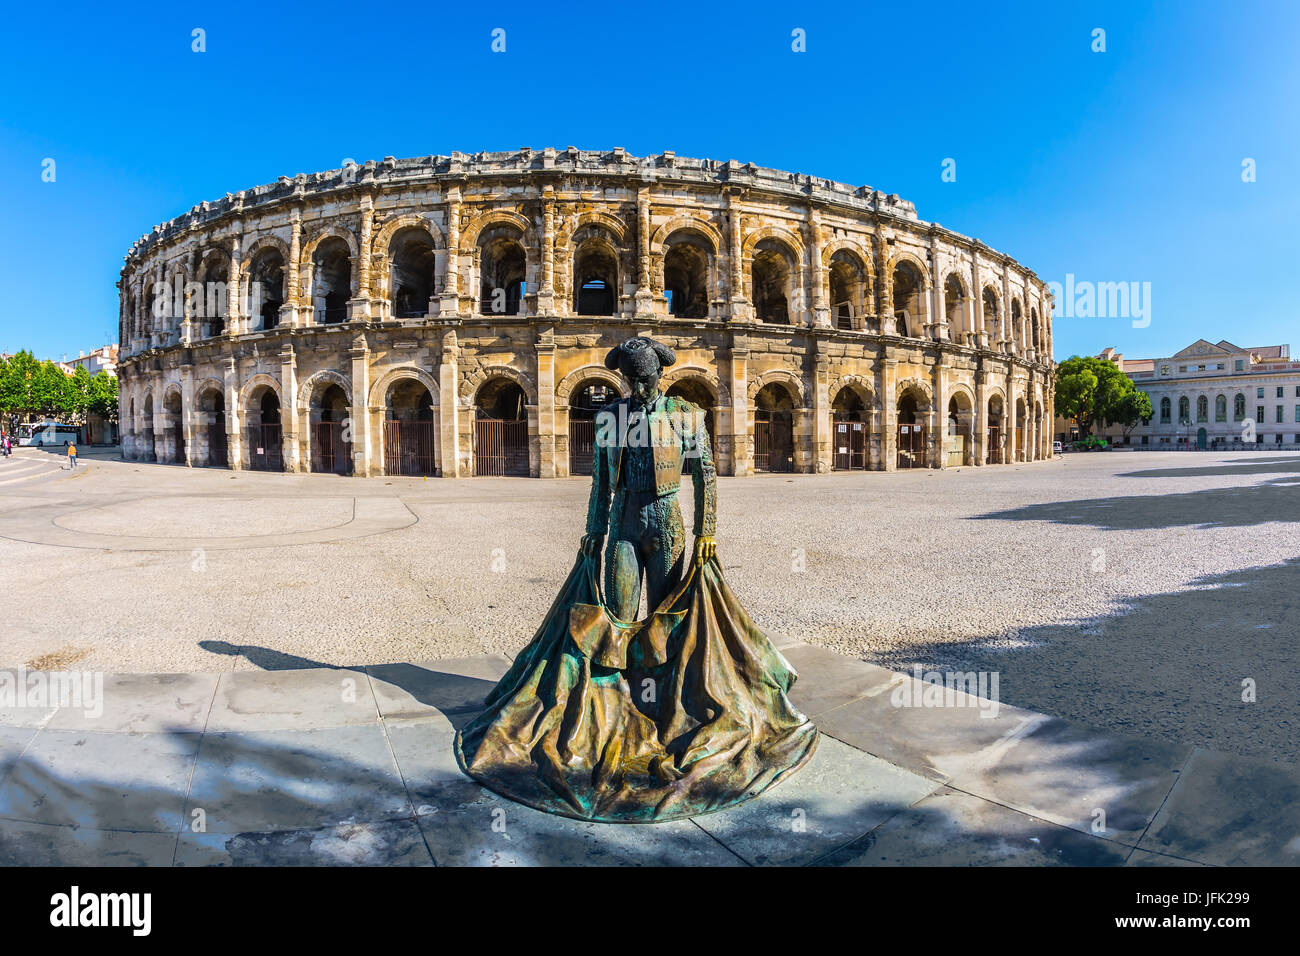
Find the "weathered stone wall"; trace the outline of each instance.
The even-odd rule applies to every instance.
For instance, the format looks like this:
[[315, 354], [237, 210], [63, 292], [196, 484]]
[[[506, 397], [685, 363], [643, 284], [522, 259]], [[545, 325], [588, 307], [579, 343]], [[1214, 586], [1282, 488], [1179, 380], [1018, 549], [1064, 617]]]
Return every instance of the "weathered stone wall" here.
[[[262, 410], [278, 402], [284, 468], [307, 470], [329, 406], [344, 402], [355, 474], [385, 474], [384, 432], [392, 387], [413, 379], [429, 390], [437, 470], [447, 477], [475, 474], [475, 407], [504, 379], [522, 388], [528, 421], [528, 472], [545, 478], [570, 471], [570, 401], [585, 383], [622, 384], [602, 366], [606, 350], [629, 335], [647, 334], [673, 345], [679, 359], [664, 380], [707, 396], [721, 473], [752, 474], [759, 453], [755, 422], [768, 409], [789, 430], [794, 471], [823, 473], [837, 466], [835, 401], [855, 398], [867, 438], [865, 464], [884, 471], [914, 460], [929, 467], [1048, 457], [1053, 382], [1049, 293], [1034, 273], [976, 241], [918, 219], [910, 203], [874, 190], [730, 162], [575, 151], [528, 151], [391, 161], [289, 179], [226, 197], [160, 226], [133, 246], [121, 275], [121, 421], [126, 454], [138, 458], [207, 465], [224, 439], [232, 468], [251, 465]], [[917, 456], [900, 456], [900, 413], [926, 430]], [[949, 455], [953, 431], [965, 437], [965, 456]]]

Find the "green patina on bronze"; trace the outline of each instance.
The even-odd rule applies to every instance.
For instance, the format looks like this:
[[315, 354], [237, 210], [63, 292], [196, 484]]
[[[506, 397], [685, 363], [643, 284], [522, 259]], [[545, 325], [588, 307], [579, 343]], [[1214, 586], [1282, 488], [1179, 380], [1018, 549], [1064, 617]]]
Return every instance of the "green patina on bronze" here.
[[[668, 347], [640, 337], [612, 350], [605, 364], [621, 369], [633, 394], [601, 411], [608, 428], [599, 430], [587, 532], [575, 564], [538, 631], [485, 701], [486, 709], [456, 736], [456, 754], [463, 771], [494, 791], [537, 809], [587, 820], [623, 823], [661, 822], [716, 811], [753, 797], [802, 766], [816, 749], [817, 731], [787, 698], [796, 672], [746, 613], [725, 580], [712, 542], [716, 508], [715, 473], [704, 422], [696, 406], [657, 392], [662, 367], [675, 361]], [[695, 494], [696, 551], [683, 577], [684, 529], [676, 498], [683, 470], [691, 473]], [[650, 613], [643, 621], [629, 621], [638, 608], [644, 577]], [[598, 560], [608, 530], [605, 594], [600, 588]]]

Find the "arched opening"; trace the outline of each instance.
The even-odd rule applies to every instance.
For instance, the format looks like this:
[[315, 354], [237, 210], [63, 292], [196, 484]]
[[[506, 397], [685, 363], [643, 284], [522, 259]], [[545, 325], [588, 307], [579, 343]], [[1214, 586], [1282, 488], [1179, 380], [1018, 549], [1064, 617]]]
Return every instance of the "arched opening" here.
[[949, 399], [946, 428], [947, 432], [945, 447], [948, 467], [974, 464], [973, 434], [974, 430], [974, 407], [969, 397], [963, 392], [957, 392]]
[[340, 237], [334, 236], [325, 239], [319, 244], [313, 254], [313, 276], [312, 299], [316, 324], [335, 324], [344, 322], [347, 317], [347, 302], [351, 295], [351, 265], [350, 252], [347, 242]]
[[711, 450], [717, 449], [714, 437], [714, 419], [716, 400], [714, 393], [706, 382], [699, 378], [680, 378], [667, 388], [665, 392], [667, 396], [677, 397], [690, 402], [700, 408], [704, 414], [704, 423]]
[[920, 273], [912, 263], [904, 261], [899, 263], [893, 271], [893, 299], [895, 328], [885, 330], [902, 336], [923, 337], [924, 308], [923, 303], [924, 281]]
[[1190, 422], [1190, 400], [1188, 396], [1183, 396], [1179, 398], [1178, 407], [1178, 424], [1186, 424]]
[[517, 383], [505, 378], [494, 378], [481, 385], [476, 402], [474, 471], [476, 475], [487, 475], [529, 477], [528, 425], [525, 392]]
[[1041, 337], [1039, 316], [1036, 307], [1031, 307], [1030, 315], [1030, 319], [1032, 331], [1032, 345], [1037, 358], [1041, 361], [1043, 357], [1041, 355]]
[[1215, 404], [1215, 423], [1227, 423], [1227, 400], [1225, 395], [1220, 394], [1216, 397]]
[[832, 404], [832, 470], [866, 470], [868, 462], [869, 411], [862, 395], [851, 385], [840, 389]]
[[1001, 396], [995, 395], [988, 400], [988, 423], [986, 463], [991, 464], [1002, 463], [1003, 417], [1003, 401]]
[[1001, 319], [999, 309], [999, 299], [995, 290], [991, 287], [985, 287], [982, 294], [983, 316], [982, 328], [978, 330], [986, 336], [986, 341], [997, 342], [1002, 338], [1001, 331]]
[[576, 314], [588, 316], [608, 316], [617, 313], [618, 266], [616, 251], [603, 236], [591, 236], [578, 242], [574, 256], [573, 271], [573, 309]]
[[1042, 456], [1043, 425], [1044, 421], [1042, 403], [1035, 402], [1033, 441], [1031, 449], [1030, 460], [1040, 460]]
[[969, 301], [964, 287], [956, 275], [950, 274], [944, 283], [944, 294], [945, 318], [949, 328], [949, 335], [951, 340], [960, 344], [969, 344], [971, 331], [968, 322]]
[[903, 391], [898, 400], [897, 407], [898, 437], [898, 468], [920, 468], [926, 466], [926, 430], [921, 411], [925, 405], [925, 398], [909, 387]]
[[619, 398], [619, 392], [607, 382], [597, 379], [582, 381], [572, 390], [569, 408], [569, 439], [568, 446], [570, 475], [591, 475], [594, 461], [595, 421], [598, 410]]
[[385, 474], [408, 476], [435, 476], [439, 474], [436, 458], [436, 432], [433, 396], [423, 382], [414, 378], [397, 379], [389, 388], [385, 400], [384, 451]]
[[262, 385], [250, 392], [246, 414], [246, 437], [250, 470], [271, 471], [283, 471], [281, 408], [279, 397], [273, 388], [268, 385]]
[[[1160, 422], [1163, 424], [1170, 424], [1172, 420], [1171, 402], [1170, 397], [1166, 396], [1161, 398], [1160, 403]], [[1241, 406], [1244, 411], [1244, 397], [1239, 395], [1238, 398]]]
[[196, 405], [198, 410], [197, 433], [196, 437], [199, 444], [200, 458], [202, 464], [215, 467], [229, 467], [228, 440], [225, 416], [225, 397], [219, 388], [212, 387], [201, 392], [196, 399]]
[[831, 306], [835, 328], [842, 330], [864, 329], [866, 294], [865, 270], [859, 258], [850, 251], [842, 249], [836, 251], [831, 258], [829, 276]]
[[756, 246], [751, 269], [752, 300], [757, 318], [765, 322], [780, 324], [791, 324], [790, 303], [793, 293], [794, 260], [784, 244], [774, 239], [762, 239]]
[[190, 315], [198, 317], [201, 335], [208, 338], [222, 335], [227, 329], [229, 275], [230, 267], [228, 254], [220, 250], [213, 250], [204, 257], [196, 277], [202, 290], [186, 295]]
[[1013, 298], [1011, 304], [1011, 345], [1012, 351], [1018, 351], [1024, 347], [1023, 328], [1023, 318], [1021, 305], [1018, 299]]
[[1198, 423], [1208, 422], [1209, 418], [1209, 411], [1208, 396], [1202, 395], [1197, 397], [1197, 414], [1196, 419]]
[[1027, 414], [1025, 401], [1021, 398], [1016, 398], [1015, 431], [1013, 457], [1012, 461], [1025, 461], [1027, 449]]
[[312, 473], [330, 473], [345, 475], [352, 473], [351, 429], [349, 401], [345, 391], [338, 383], [326, 380], [320, 383], [313, 389], [309, 406], [309, 432], [311, 448], [310, 462]]
[[[1238, 393], [1234, 399], [1234, 423], [1240, 425], [1246, 417], [1246, 400], [1244, 394]], [[1166, 410], [1170, 399], [1166, 398], [1162, 400], [1162, 410]], [[1168, 422], [1167, 414], [1162, 421]]]
[[284, 268], [283, 257], [277, 248], [269, 247], [261, 250], [255, 255], [249, 270], [250, 285], [247, 295], [250, 307], [250, 318], [255, 317], [260, 329], [269, 330], [278, 327], [280, 309], [284, 304]]
[[795, 401], [789, 390], [779, 383], [769, 383], [760, 390], [755, 397], [754, 430], [754, 466], [756, 471], [785, 473], [794, 471], [793, 415]]
[[520, 230], [511, 224], [501, 223], [484, 230], [479, 239], [480, 267], [480, 313], [486, 315], [495, 314], [513, 316], [520, 314], [524, 298], [527, 261]]
[[179, 390], [173, 390], [164, 395], [163, 408], [165, 413], [167, 434], [165, 445], [166, 460], [175, 463], [186, 463], [186, 449], [183, 422], [181, 394]]
[[155, 442], [153, 397], [151, 393], [147, 393], [143, 401], [140, 449], [140, 460], [151, 462], [157, 461], [157, 451]]
[[669, 236], [664, 262], [664, 292], [668, 302], [669, 315], [682, 318], [707, 318], [709, 313], [708, 292], [711, 253], [711, 246], [706, 238], [690, 230], [680, 230]]
[[397, 231], [389, 245], [392, 264], [390, 304], [394, 318], [417, 318], [429, 314], [434, 293], [436, 265], [436, 249], [433, 239], [426, 229], [415, 227], [407, 227]]

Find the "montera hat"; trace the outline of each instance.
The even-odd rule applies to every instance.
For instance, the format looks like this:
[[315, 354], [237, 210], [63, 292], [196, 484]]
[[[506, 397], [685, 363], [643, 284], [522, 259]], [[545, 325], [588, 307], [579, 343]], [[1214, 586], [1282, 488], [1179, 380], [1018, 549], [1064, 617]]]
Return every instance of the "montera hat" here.
[[676, 361], [675, 353], [670, 347], [643, 336], [628, 339], [608, 352], [603, 363], [610, 369], [617, 369], [629, 377], [651, 374], [657, 370], [673, 365]]

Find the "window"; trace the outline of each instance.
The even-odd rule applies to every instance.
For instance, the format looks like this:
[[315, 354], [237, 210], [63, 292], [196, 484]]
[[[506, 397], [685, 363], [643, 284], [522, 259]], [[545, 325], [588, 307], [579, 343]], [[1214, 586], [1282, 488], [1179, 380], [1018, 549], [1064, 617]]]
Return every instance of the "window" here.
[[1171, 421], [1171, 403], [1170, 398], [1166, 396], [1161, 399], [1160, 406], [1160, 420], [1162, 424], [1169, 424]]
[[1237, 373], [1243, 371], [1244, 364], [1244, 360], [1240, 359], [1234, 361], [1234, 369]]
[[1215, 401], [1215, 422], [1227, 422], [1227, 401], [1225, 395], [1218, 395]]
[[1187, 370], [1187, 366], [1183, 365], [1185, 366], [1179, 366], [1179, 372], [1184, 374]]
[[1203, 364], [1199, 365], [1198, 364], [1197, 370], [1203, 372], [1207, 370], [1207, 366]]
[[1281, 405], [1277, 405], [1275, 409], [1275, 423], [1281, 423], [1284, 421], [1284, 407]]
[[1300, 424], [1300, 405], [1295, 405], [1295, 421]]
[[1170, 373], [1170, 365], [1162, 365], [1160, 368], [1160, 374], [1163, 376], [1168, 376]]
[[1208, 422], [1208, 398], [1202, 395], [1197, 398], [1197, 422]]
[[1245, 418], [1246, 412], [1246, 400], [1244, 394], [1238, 393], [1234, 400], [1234, 421], [1240, 422]]
[[1256, 422], [1260, 424], [1264, 423], [1265, 419], [1264, 415], [1265, 411], [1264, 406], [1257, 406], [1256, 415]]
[[1281, 399], [1284, 395], [1284, 390], [1282, 386], [1278, 386], [1276, 390], [1276, 397]]
[[1257, 390], [1257, 398], [1262, 399], [1264, 396], [1264, 388], [1260, 386]]
[[1296, 397], [1300, 399], [1300, 386], [1296, 386], [1295, 393]]
[[1190, 419], [1190, 399], [1186, 396], [1180, 397], [1178, 408], [1178, 415], [1180, 423]]
[[1225, 370], [1225, 364], [1223, 363], [1219, 363], [1215, 366], [1216, 370]]

